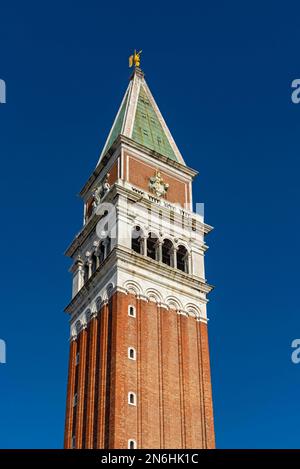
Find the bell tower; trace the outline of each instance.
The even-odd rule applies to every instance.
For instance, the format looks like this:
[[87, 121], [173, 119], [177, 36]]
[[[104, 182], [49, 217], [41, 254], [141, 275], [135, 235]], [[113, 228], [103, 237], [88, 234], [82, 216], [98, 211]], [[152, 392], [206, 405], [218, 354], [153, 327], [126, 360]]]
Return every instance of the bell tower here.
[[128, 86], [96, 167], [80, 193], [84, 204], [84, 220], [82, 228], [66, 251], [73, 263], [71, 269], [73, 280], [72, 299], [65, 310], [70, 316], [70, 350], [65, 429], [65, 448], [131, 448], [214, 448], [214, 429], [206, 313], [207, 297], [212, 288], [205, 280], [204, 255], [207, 249], [204, 238], [213, 229], [204, 222], [203, 214], [193, 212], [192, 195], [192, 182], [197, 172], [186, 165], [151, 93], [139, 64], [131, 57], [135, 67]]

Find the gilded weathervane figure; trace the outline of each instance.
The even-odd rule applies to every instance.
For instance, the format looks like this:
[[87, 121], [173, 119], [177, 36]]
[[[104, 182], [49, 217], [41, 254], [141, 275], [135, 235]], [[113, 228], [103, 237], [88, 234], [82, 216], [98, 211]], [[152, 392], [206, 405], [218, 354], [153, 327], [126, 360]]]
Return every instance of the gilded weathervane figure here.
[[129, 57], [129, 67], [132, 67], [134, 65], [136, 67], [140, 67], [140, 56], [142, 52], [142, 50], [141, 50], [138, 52], [137, 53], [135, 49], [134, 52], [134, 54]]

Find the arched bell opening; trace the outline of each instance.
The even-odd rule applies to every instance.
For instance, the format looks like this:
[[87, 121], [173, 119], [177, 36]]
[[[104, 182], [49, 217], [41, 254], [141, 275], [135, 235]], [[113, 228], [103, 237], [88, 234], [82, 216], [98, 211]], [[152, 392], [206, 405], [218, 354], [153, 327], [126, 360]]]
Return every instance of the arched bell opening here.
[[181, 270], [183, 272], [188, 273], [188, 252], [184, 245], [180, 245], [177, 250], [177, 269]]
[[150, 232], [148, 237], [147, 240], [147, 257], [148, 257], [154, 260], [158, 260], [158, 256], [157, 252], [158, 246], [158, 240], [157, 236], [153, 233]]
[[172, 260], [173, 246], [172, 242], [168, 239], [166, 239], [163, 241], [162, 250], [162, 262], [167, 265], [171, 266], [172, 264]]

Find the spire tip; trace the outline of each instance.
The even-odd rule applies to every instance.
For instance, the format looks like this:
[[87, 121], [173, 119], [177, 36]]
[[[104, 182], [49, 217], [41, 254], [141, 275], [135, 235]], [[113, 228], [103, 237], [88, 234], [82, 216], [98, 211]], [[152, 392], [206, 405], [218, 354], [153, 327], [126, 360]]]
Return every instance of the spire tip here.
[[137, 53], [135, 49], [134, 52], [129, 58], [129, 66], [130, 68], [134, 66], [137, 68], [141, 67], [140, 66], [140, 56], [142, 52], [142, 50], [141, 50], [138, 52]]

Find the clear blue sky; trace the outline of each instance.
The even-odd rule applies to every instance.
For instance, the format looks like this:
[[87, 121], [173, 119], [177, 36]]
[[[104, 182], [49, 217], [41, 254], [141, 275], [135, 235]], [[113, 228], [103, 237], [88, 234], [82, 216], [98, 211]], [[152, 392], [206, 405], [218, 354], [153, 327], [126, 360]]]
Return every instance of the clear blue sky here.
[[127, 59], [133, 48], [143, 49], [142, 65], [149, 85], [188, 164], [201, 172], [194, 185], [194, 201], [205, 202], [207, 222], [216, 228], [206, 240], [210, 247], [206, 257], [207, 280], [216, 286], [208, 306], [216, 435], [218, 448], [299, 447], [299, 404], [300, 365], [291, 364], [291, 340], [300, 337], [299, 306], [299, 138], [300, 106], [291, 103], [291, 80], [299, 78], [300, 2], [251, 1], [181, 2], [114, 2], [108, 7], [105, 2], [71, 0], [46, 2], [13, 1], [0, 3], [0, 77], [7, 82], [7, 104], [0, 106], [1, 203], [1, 304], [0, 337], [7, 341], [7, 365], [0, 365], [0, 448], [62, 448], [68, 353], [68, 319], [62, 310], [70, 300], [71, 286], [70, 262], [63, 255], [65, 249], [82, 224], [82, 206], [77, 194], [93, 169], [127, 84], [129, 75]]

